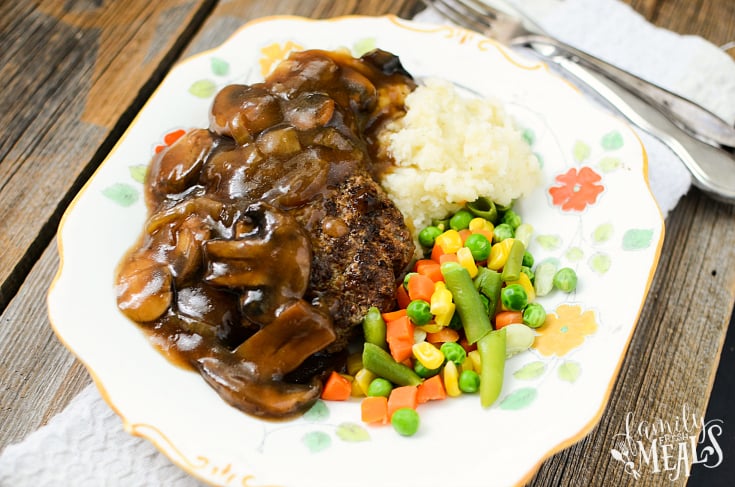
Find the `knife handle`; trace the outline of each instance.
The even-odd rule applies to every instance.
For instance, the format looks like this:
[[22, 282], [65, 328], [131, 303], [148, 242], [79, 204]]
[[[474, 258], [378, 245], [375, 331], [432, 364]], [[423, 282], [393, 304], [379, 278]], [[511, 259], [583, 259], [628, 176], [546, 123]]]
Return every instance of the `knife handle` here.
[[689, 100], [627, 72], [602, 60], [566, 44], [556, 39], [543, 35], [528, 35], [514, 39], [513, 45], [522, 45], [538, 50], [539, 46], [543, 49], [553, 47], [556, 51], [556, 55], [563, 56], [611, 79], [655, 107], [674, 122], [681, 129], [693, 136], [713, 146], [721, 145], [730, 148], [735, 148], [735, 129], [719, 117], [701, 106]]

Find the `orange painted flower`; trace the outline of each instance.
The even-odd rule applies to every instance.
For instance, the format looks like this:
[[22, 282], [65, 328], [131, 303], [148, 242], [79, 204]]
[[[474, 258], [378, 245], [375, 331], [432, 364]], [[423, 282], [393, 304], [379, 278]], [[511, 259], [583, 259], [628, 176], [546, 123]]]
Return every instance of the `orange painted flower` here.
[[595, 333], [598, 327], [593, 310], [588, 310], [583, 312], [581, 307], [577, 305], [562, 304], [556, 310], [556, 314], [549, 313], [543, 325], [536, 330], [538, 334], [535, 339], [533, 346], [543, 355], [548, 356], [554, 355], [563, 356], [573, 349], [579, 347], [584, 341], [586, 336]]
[[160, 152], [169, 146], [173, 145], [177, 140], [183, 136], [187, 132], [183, 129], [179, 129], [169, 132], [163, 136], [163, 143], [156, 146], [154, 150], [156, 154]]
[[288, 41], [282, 45], [278, 43], [273, 43], [262, 48], [261, 52], [263, 56], [259, 61], [261, 69], [262, 76], [268, 75], [274, 66], [281, 61], [285, 59], [290, 52], [296, 50], [302, 50], [303, 47], [291, 41]]
[[601, 176], [589, 167], [583, 166], [579, 170], [572, 168], [567, 172], [556, 177], [556, 181], [563, 184], [561, 186], [557, 186], [549, 188], [549, 193], [552, 197], [553, 204], [561, 207], [562, 210], [567, 211], [574, 210], [579, 211], [583, 211], [587, 205], [595, 203], [598, 195], [604, 190], [604, 186], [597, 184], [601, 180]]

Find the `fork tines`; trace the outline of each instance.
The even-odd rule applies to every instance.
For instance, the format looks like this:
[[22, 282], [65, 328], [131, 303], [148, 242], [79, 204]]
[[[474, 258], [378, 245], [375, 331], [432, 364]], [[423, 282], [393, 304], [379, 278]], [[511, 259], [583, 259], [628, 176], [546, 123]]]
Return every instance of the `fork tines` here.
[[[478, 10], [478, 6], [473, 2], [457, 0], [423, 0], [428, 6], [435, 9], [438, 13], [454, 23], [463, 26], [482, 32], [491, 27], [491, 17], [485, 13]], [[474, 4], [471, 7], [470, 3]]]

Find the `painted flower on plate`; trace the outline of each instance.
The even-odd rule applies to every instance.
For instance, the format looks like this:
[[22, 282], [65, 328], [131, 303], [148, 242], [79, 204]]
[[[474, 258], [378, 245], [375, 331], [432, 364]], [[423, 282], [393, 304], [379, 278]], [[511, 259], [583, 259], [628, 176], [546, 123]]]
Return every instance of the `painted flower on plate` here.
[[187, 132], [183, 129], [177, 129], [169, 132], [164, 135], [163, 139], [163, 143], [156, 146], [154, 150], [156, 154], [160, 152], [169, 146], [173, 145], [177, 140], [183, 136]]
[[561, 304], [554, 313], [548, 314], [545, 323], [536, 330], [538, 334], [535, 340], [533, 347], [545, 356], [564, 356], [573, 349], [581, 346], [586, 337], [597, 331], [598, 325], [593, 311], [589, 310], [585, 311], [578, 305]]
[[261, 48], [261, 52], [262, 56], [259, 62], [261, 69], [261, 75], [265, 76], [268, 75], [275, 65], [286, 58], [291, 51], [303, 50], [303, 47], [298, 44], [291, 41], [288, 41], [282, 44], [273, 43]]
[[574, 168], [569, 169], [566, 173], [558, 175], [555, 179], [562, 185], [551, 187], [549, 190], [554, 205], [560, 206], [563, 211], [583, 211], [589, 205], [595, 203], [599, 194], [604, 190], [604, 185], [598, 184], [601, 180], [601, 176], [588, 166], [583, 166], [578, 170]]

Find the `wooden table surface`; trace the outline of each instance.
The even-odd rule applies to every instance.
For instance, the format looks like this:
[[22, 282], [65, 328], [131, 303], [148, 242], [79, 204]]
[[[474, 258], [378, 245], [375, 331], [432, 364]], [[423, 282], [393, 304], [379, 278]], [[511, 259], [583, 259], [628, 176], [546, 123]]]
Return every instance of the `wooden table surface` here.
[[[321, 18], [349, 14], [395, 14], [408, 19], [424, 8], [419, 0], [250, 0], [136, 0], [124, 1], [86, 0], [0, 2], [0, 126], [0, 368], [0, 449], [22, 439], [58, 412], [91, 380], [82, 366], [56, 339], [46, 317], [45, 294], [59, 264], [54, 233], [65, 208], [128, 126], [169, 68], [179, 60], [223, 42], [237, 27], [254, 18], [275, 14], [291, 14]], [[645, 420], [676, 417], [685, 404], [692, 413], [704, 416], [735, 296], [735, 208], [712, 201], [693, 188], [669, 216], [660, 263], [614, 390], [598, 426], [586, 438], [546, 460], [530, 485], [627, 485], [633, 480], [610, 455], [614, 435], [623, 431], [627, 412]], [[624, 0], [654, 23], [681, 33], [698, 34], [718, 45], [735, 40], [735, 3], [731, 0]], [[671, 484], [666, 475], [647, 475], [638, 480], [639, 485]], [[674, 484], [686, 484], [684, 476]]]

